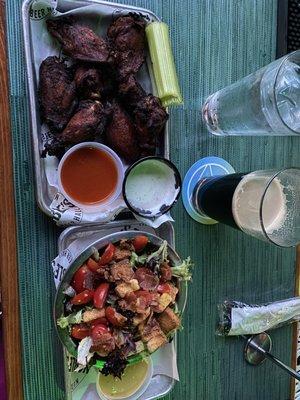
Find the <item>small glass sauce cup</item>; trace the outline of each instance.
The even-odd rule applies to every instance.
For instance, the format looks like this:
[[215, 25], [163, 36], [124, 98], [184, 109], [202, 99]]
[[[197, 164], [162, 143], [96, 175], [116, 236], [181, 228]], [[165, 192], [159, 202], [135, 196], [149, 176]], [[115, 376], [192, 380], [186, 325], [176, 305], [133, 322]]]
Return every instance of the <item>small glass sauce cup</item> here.
[[[124, 169], [122, 161], [119, 157], [113, 150], [106, 146], [100, 143], [96, 142], [85, 142], [76, 145], [71, 148], [65, 153], [60, 162], [58, 166], [58, 184], [59, 190], [70, 202], [84, 211], [90, 213], [105, 209], [108, 206], [120, 196], [122, 190], [122, 186], [124, 175]], [[66, 189], [63, 184], [62, 179], [62, 170], [65, 162], [73, 153], [82, 148], [90, 149], [91, 148], [99, 150], [105, 153], [110, 156], [114, 163], [117, 171], [117, 181], [114, 189], [112, 193], [107, 197], [103, 200], [96, 202], [91, 203], [87, 203], [81, 202], [71, 196]], [[90, 179], [87, 175], [85, 179]], [[80, 185], [80, 182], [77, 183]]]

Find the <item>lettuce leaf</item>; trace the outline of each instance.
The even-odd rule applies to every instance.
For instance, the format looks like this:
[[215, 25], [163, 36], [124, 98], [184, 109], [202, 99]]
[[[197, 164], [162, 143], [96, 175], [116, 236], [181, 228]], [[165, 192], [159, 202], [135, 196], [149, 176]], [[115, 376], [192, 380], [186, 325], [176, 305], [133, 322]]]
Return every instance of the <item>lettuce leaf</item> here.
[[85, 338], [81, 340], [78, 346], [77, 353], [77, 363], [83, 366], [86, 366], [90, 360], [93, 355], [93, 353], [90, 353], [90, 350], [93, 344], [92, 338], [88, 336], [88, 337]]
[[95, 247], [92, 247], [92, 250], [93, 252], [92, 256], [95, 261], [99, 261], [100, 257], [99, 252]]
[[167, 241], [164, 240], [162, 244], [157, 251], [154, 252], [147, 257], [147, 262], [148, 264], [151, 260], [155, 260], [158, 263], [160, 264], [167, 260], [168, 256], [168, 246]]
[[189, 257], [183, 261], [182, 264], [179, 265], [171, 268], [173, 276], [178, 278], [182, 280], [189, 281], [192, 279], [192, 274], [191, 269], [192, 269], [194, 265], [191, 261], [190, 257]]
[[139, 256], [134, 252], [132, 252], [130, 260], [131, 265], [134, 266], [141, 264], [144, 264], [146, 261], [148, 256], [146, 255], [148, 254], [143, 254]]
[[62, 329], [64, 329], [68, 327], [73, 324], [78, 324], [82, 322], [82, 314], [83, 310], [81, 310], [79, 311], [71, 314], [67, 316], [62, 316], [58, 319], [57, 320], [57, 325]]

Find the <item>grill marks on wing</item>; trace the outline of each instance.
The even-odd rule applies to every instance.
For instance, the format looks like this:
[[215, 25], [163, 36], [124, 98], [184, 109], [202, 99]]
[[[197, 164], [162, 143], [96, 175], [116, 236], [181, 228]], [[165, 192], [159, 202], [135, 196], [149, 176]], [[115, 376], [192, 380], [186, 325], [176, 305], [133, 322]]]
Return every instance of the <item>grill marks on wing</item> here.
[[104, 129], [107, 115], [104, 107], [99, 101], [85, 100], [80, 103], [78, 108], [76, 112], [70, 120], [68, 124], [62, 133], [61, 140], [65, 143], [72, 144], [79, 143], [86, 140], [94, 140], [97, 134], [101, 134]]
[[57, 39], [62, 46], [63, 52], [76, 60], [99, 63], [108, 63], [110, 58], [110, 50], [108, 44], [104, 39], [97, 35], [96, 35], [94, 31], [88, 27], [80, 24], [72, 17], [64, 17], [66, 18], [52, 19], [47, 19], [47, 27], [50, 34]]
[[42, 120], [48, 124], [49, 128], [55, 131], [61, 131], [66, 126], [76, 107], [77, 102], [76, 93], [76, 87], [73, 79], [73, 75], [71, 69], [67, 67], [66, 63], [55, 56], [50, 56], [43, 61], [39, 70], [39, 90], [38, 92], [41, 116]]
[[146, 23], [141, 17], [133, 15], [128, 16], [122, 16], [116, 19], [109, 27], [107, 33], [109, 39], [110, 39], [113, 49], [111, 53], [118, 71], [119, 77], [123, 78], [128, 75], [137, 73], [141, 66], [145, 60], [145, 47], [146, 43], [145, 34], [145, 29]]
[[136, 131], [133, 122], [128, 114], [121, 106], [117, 101], [113, 101], [111, 109], [111, 118], [106, 130], [106, 138], [108, 145], [122, 157], [127, 161], [132, 162], [138, 159], [140, 155], [140, 151], [138, 145], [136, 136]]

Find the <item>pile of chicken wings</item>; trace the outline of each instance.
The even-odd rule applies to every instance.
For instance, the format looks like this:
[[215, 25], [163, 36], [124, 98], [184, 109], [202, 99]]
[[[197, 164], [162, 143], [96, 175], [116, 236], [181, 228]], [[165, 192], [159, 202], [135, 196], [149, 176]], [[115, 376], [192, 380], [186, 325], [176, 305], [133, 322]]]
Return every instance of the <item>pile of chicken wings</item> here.
[[97, 35], [93, 30], [79, 22], [72, 16], [47, 20], [47, 30], [61, 45], [62, 57], [50, 56], [41, 63], [39, 74], [39, 100], [41, 121], [48, 125], [50, 133], [42, 154], [44, 156], [48, 154], [60, 158], [68, 148], [74, 144], [99, 138], [117, 152], [126, 162], [131, 163], [142, 157], [155, 154], [158, 142], [168, 118], [168, 114], [158, 98], [145, 92], [135, 76], [145, 61], [146, 48], [145, 21], [140, 15], [131, 14], [124, 16], [120, 16], [111, 23], [107, 31], [107, 37], [103, 38]]

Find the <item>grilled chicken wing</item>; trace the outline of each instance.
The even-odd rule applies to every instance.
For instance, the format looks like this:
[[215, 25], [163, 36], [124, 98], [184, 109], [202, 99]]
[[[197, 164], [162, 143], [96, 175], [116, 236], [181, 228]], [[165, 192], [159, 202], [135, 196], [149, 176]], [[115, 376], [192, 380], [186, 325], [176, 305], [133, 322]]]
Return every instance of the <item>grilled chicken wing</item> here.
[[139, 156], [139, 149], [136, 140], [136, 135], [132, 121], [128, 115], [121, 107], [116, 101], [112, 105], [112, 113], [111, 120], [108, 125], [106, 131], [106, 136], [108, 144], [122, 157], [128, 161], [132, 161], [136, 160]]
[[82, 98], [91, 99], [101, 99], [101, 90], [102, 84], [101, 86], [100, 76], [97, 69], [92, 67], [81, 65], [76, 70], [74, 80], [75, 78], [76, 87], [78, 92]]
[[160, 103], [159, 99], [153, 95], [149, 94], [140, 100], [137, 104], [133, 112], [134, 118], [134, 122], [138, 135], [138, 142], [139, 146], [142, 150], [143, 156], [153, 154], [156, 146], [156, 142], [159, 135], [162, 131], [165, 125], [168, 118], [168, 115], [165, 109]]
[[112, 44], [113, 50], [111, 54], [114, 59], [116, 67], [121, 78], [133, 73], [135, 73], [139, 70], [145, 59], [145, 28], [146, 24], [142, 17], [130, 15], [128, 16], [122, 16], [116, 19], [108, 28], [107, 34]]
[[134, 75], [130, 75], [119, 83], [119, 95], [125, 107], [133, 116], [133, 121], [138, 135], [137, 140], [142, 151], [140, 155], [145, 156], [154, 154], [156, 146], [157, 138], [160, 133], [163, 129], [168, 118], [168, 115], [165, 109], [161, 104], [159, 99], [151, 94], [147, 95], [142, 87], [137, 80]]
[[110, 51], [107, 42], [102, 38], [96, 35], [93, 30], [86, 26], [81, 25], [75, 21], [75, 19], [71, 17], [64, 17], [66, 18], [47, 19], [47, 27], [50, 34], [58, 40], [62, 46], [64, 53], [75, 59], [84, 61], [101, 63], [105, 63], [109, 62], [109, 57]]
[[134, 75], [129, 75], [123, 80], [119, 83], [118, 92], [123, 102], [125, 107], [129, 109], [134, 109], [132, 108], [136, 107], [137, 103], [141, 100], [146, 96], [146, 93], [135, 77]]
[[113, 94], [115, 90], [115, 84], [113, 74], [109, 73], [105, 68], [97, 68], [92, 65], [84, 64], [78, 66], [75, 73], [75, 79], [76, 87], [80, 97], [88, 99], [95, 99], [106, 98]]
[[71, 73], [63, 61], [54, 56], [52, 56], [45, 59], [40, 66], [39, 75], [39, 100], [41, 116], [41, 119], [48, 124], [49, 128], [53, 131], [62, 131], [70, 119], [77, 103], [76, 98], [75, 84]]
[[78, 109], [74, 115], [71, 119], [61, 135], [61, 141], [67, 144], [76, 143], [88, 140], [94, 139], [97, 134], [101, 134], [103, 131], [106, 123], [107, 117], [107, 113], [103, 105], [99, 101], [85, 100], [80, 103]]
[[[39, 94], [42, 119], [49, 124], [52, 135], [46, 144], [43, 154], [56, 155], [61, 155], [67, 145], [93, 139], [106, 128], [106, 138], [109, 145], [127, 161], [132, 162], [142, 156], [150, 155], [155, 153], [157, 138], [163, 129], [168, 118], [168, 114], [156, 97], [146, 93], [134, 75], [139, 70], [145, 59], [145, 29], [146, 23], [142, 17], [135, 15], [128, 15], [117, 18], [109, 27], [107, 33], [109, 42], [98, 36], [88, 27], [82, 25], [72, 17], [57, 18], [47, 20], [47, 27], [52, 36], [61, 43], [64, 53], [77, 60], [71, 69], [56, 57], [48, 57], [42, 64], [40, 68], [40, 81]], [[76, 91], [81, 101], [76, 111]], [[108, 111], [107, 106], [103, 106], [107, 101], [112, 103]], [[107, 125], [108, 115], [109, 111], [112, 115]], [[75, 69], [74, 82], [72, 73]]]

